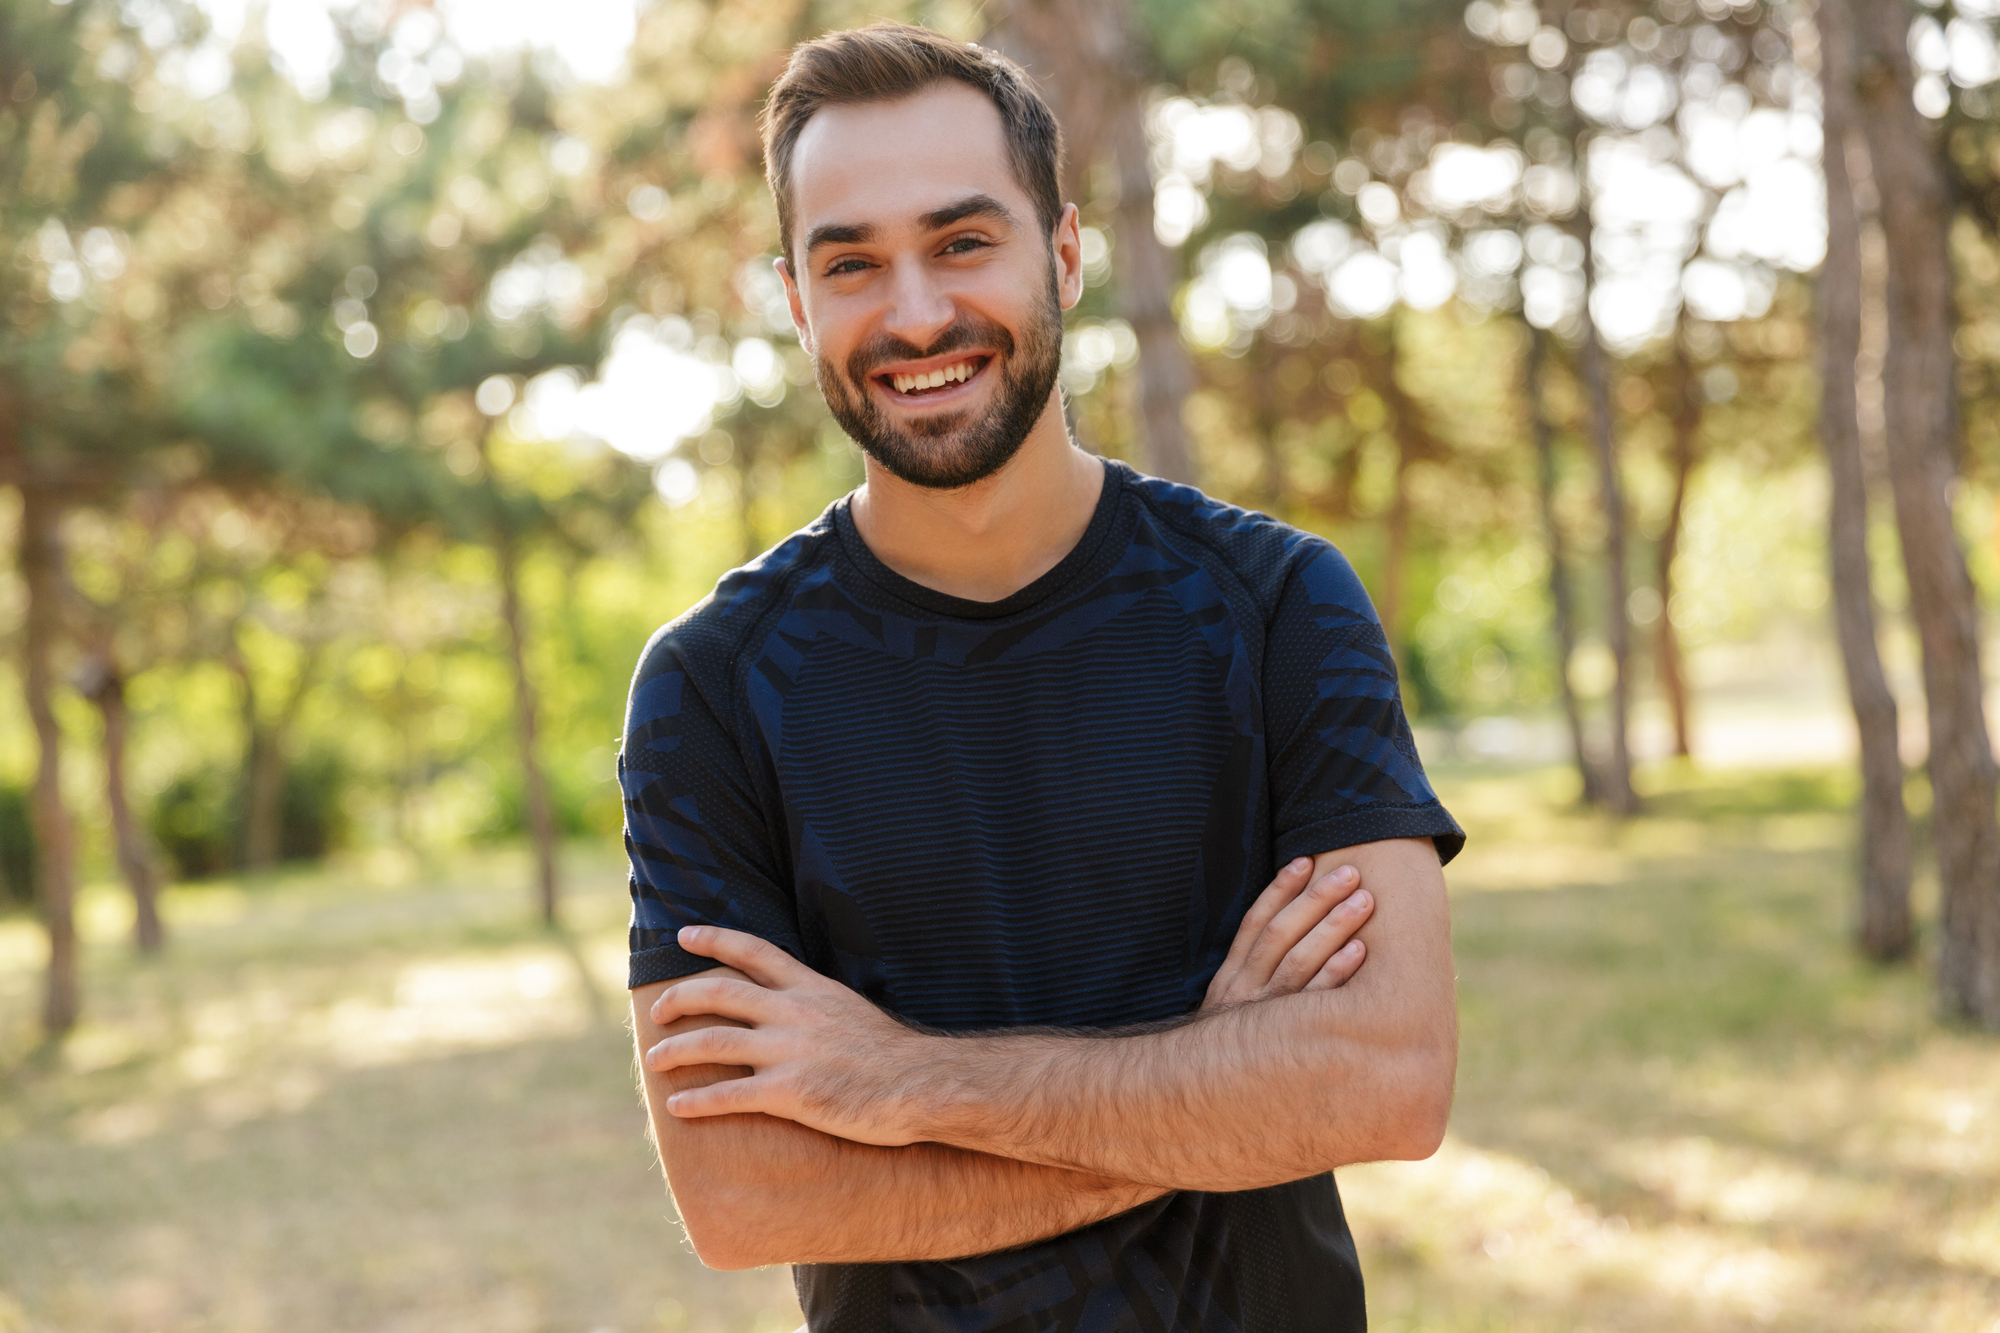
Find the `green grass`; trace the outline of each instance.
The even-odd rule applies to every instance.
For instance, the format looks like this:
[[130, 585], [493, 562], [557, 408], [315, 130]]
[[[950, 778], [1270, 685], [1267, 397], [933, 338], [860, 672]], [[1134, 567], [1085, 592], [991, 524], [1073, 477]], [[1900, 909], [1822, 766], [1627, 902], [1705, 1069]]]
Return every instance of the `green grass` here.
[[[89, 1018], [60, 1052], [35, 1046], [32, 1028], [40, 945], [28, 921], [0, 923], [0, 1330], [532, 1330], [787, 1333], [798, 1321], [785, 1273], [709, 1274], [689, 1255], [648, 1158], [624, 1028], [622, 870], [610, 850], [571, 856], [568, 931], [552, 937], [529, 925], [525, 862], [495, 853], [426, 868], [385, 856], [258, 884], [184, 887], [167, 900], [175, 937], [167, 959], [138, 963], [125, 945], [122, 900], [101, 885], [83, 903]], [[1566, 808], [1564, 774], [1466, 769], [1440, 773], [1441, 787], [1473, 837], [1451, 878], [1462, 1011], [1462, 1065], [1451, 1138], [1432, 1161], [1344, 1170], [1342, 1186], [1368, 1271], [1375, 1328], [1387, 1330], [2000, 1330], [2000, 1042], [1936, 1024], [1924, 968], [1870, 968], [1848, 951], [1851, 786], [1835, 774], [1650, 773], [1648, 815], [1621, 825]]]
[[2000, 1042], [1936, 1024], [1925, 970], [1870, 967], [1847, 948], [1851, 855], [1850, 784], [1826, 773], [1708, 775], [1681, 768], [1655, 773], [1646, 816], [1623, 825], [1559, 806], [1562, 774], [1441, 777], [1472, 838], [1451, 872], [1462, 1020], [1460, 1081], [1450, 1141], [1431, 1163], [1353, 1169], [1342, 1180], [1369, 1273], [1377, 1326], [1386, 1329], [1600, 1329], [1997, 1330], [2000, 1322]]

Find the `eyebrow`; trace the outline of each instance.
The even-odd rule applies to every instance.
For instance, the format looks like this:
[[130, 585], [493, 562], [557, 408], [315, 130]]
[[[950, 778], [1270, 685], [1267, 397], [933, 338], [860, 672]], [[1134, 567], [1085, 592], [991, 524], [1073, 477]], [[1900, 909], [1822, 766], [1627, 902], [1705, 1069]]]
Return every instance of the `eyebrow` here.
[[[982, 217], [992, 219], [1010, 227], [1018, 226], [1014, 213], [991, 194], [978, 193], [919, 216], [916, 222], [923, 231], [937, 231], [969, 218]], [[867, 244], [877, 239], [879, 232], [873, 224], [852, 224], [830, 223], [813, 228], [806, 237], [805, 252], [809, 254], [823, 246], [834, 245]]]
[[873, 240], [878, 232], [872, 224], [824, 224], [813, 229], [807, 236], [805, 248], [807, 254], [825, 245], [866, 244]]
[[921, 227], [927, 231], [939, 230], [969, 218], [978, 217], [990, 218], [1010, 226], [1016, 225], [1014, 213], [990, 194], [978, 193], [921, 216], [918, 220]]

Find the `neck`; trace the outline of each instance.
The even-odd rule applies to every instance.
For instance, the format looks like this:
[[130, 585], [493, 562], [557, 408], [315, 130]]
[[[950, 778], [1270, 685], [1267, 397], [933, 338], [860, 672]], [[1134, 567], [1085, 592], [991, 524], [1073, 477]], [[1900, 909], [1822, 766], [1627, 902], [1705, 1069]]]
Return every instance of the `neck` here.
[[1104, 483], [1103, 465], [1070, 441], [1058, 397], [1052, 393], [1050, 405], [1013, 458], [994, 475], [967, 487], [939, 491], [909, 484], [866, 459], [866, 481], [853, 497], [850, 511], [860, 535], [875, 556], [895, 572], [933, 590], [974, 601], [1000, 601], [1048, 572], [1073, 549], [1090, 523]]

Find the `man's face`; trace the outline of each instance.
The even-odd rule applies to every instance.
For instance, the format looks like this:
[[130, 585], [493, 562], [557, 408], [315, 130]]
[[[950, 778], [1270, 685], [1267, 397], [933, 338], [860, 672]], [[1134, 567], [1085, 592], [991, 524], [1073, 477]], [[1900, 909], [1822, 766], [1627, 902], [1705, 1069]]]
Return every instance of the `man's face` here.
[[904, 481], [931, 488], [955, 488], [981, 480], [1004, 466], [1050, 409], [1060, 360], [1062, 312], [1081, 295], [1081, 267], [1074, 208], [1066, 209], [1051, 244], [1009, 165], [998, 109], [978, 90], [948, 81], [903, 100], [824, 108], [811, 117], [799, 138], [792, 164], [794, 270], [780, 263], [802, 342], [815, 359], [820, 387], [838, 422], [877, 464]]

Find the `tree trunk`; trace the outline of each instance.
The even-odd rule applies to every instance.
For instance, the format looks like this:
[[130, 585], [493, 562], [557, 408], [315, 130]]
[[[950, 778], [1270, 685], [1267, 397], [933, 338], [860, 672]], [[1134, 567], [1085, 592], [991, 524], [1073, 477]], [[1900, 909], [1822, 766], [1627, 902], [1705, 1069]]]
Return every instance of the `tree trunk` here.
[[525, 810], [530, 835], [536, 855], [539, 908], [545, 925], [556, 925], [559, 895], [556, 849], [556, 830], [544, 776], [538, 757], [537, 699], [527, 670], [524, 616], [519, 593], [518, 554], [513, 538], [503, 532], [496, 542], [502, 598], [502, 615], [507, 629], [510, 658], [514, 676], [516, 728], [521, 757]]
[[243, 870], [260, 873], [279, 864], [283, 851], [283, 803], [289, 741], [318, 662], [317, 645], [302, 645], [299, 671], [276, 716], [267, 722], [263, 717], [250, 665], [239, 651], [232, 652], [230, 662], [242, 685], [245, 744], [242, 777], [242, 814], [241, 857]]
[[135, 943], [142, 954], [158, 954], [164, 943], [164, 930], [158, 910], [159, 878], [156, 862], [129, 800], [126, 754], [130, 715], [125, 696], [124, 679], [110, 648], [99, 648], [78, 678], [81, 692], [98, 708], [101, 719], [106, 801], [112, 825], [117, 860], [133, 897], [135, 909]]
[[1117, 308], [1134, 330], [1139, 348], [1140, 408], [1147, 460], [1155, 475], [1193, 485], [1197, 474], [1181, 412], [1194, 377], [1171, 304], [1174, 256], [1155, 234], [1153, 190], [1144, 125], [1144, 89], [1135, 85], [1117, 111], [1116, 148], [1120, 195], [1116, 213]]
[[1387, 326], [1387, 349], [1381, 381], [1389, 408], [1396, 453], [1391, 500], [1386, 519], [1381, 617], [1384, 634], [1399, 663], [1408, 665], [1400, 633], [1405, 598], [1411, 519], [1409, 475], [1413, 461], [1430, 441], [1417, 404], [1405, 392], [1399, 380], [1400, 342], [1395, 321]]
[[1524, 379], [1532, 435], [1538, 461], [1538, 483], [1549, 563], [1548, 580], [1557, 653], [1557, 684], [1585, 803], [1596, 804], [1602, 800], [1601, 784], [1588, 755], [1579, 705], [1568, 672], [1575, 653], [1575, 625], [1566, 544], [1556, 511], [1557, 474], [1553, 430], [1547, 414], [1542, 390], [1549, 336], [1546, 330], [1531, 327]]
[[1867, 545], [1868, 503], [1856, 393], [1862, 317], [1862, 288], [1859, 216], [1846, 161], [1854, 130], [1853, 36], [1844, 0], [1822, 0], [1817, 13], [1823, 90], [1824, 170], [1827, 192], [1827, 252], [1818, 283], [1822, 389], [1819, 426], [1827, 457], [1831, 496], [1829, 544], [1836, 630], [1859, 740], [1862, 781], [1858, 945], [1867, 956], [1884, 962], [1904, 956], [1910, 949], [1911, 836], [1903, 798], [1903, 771], [1899, 752], [1897, 704], [1880, 663]]
[[[1599, 465], [1601, 502], [1606, 523], [1606, 638], [1614, 663], [1610, 719], [1609, 761], [1602, 786], [1606, 805], [1618, 814], [1635, 814], [1639, 803], [1631, 783], [1629, 740], [1629, 707], [1631, 664], [1631, 639], [1627, 601], [1629, 589], [1626, 553], [1626, 516], [1620, 476], [1606, 358], [1588, 305], [1595, 288], [1595, 263], [1589, 195], [1585, 190], [1570, 228], [1583, 244], [1585, 281], [1579, 366], [1589, 405], [1592, 438]], [[1584, 145], [1580, 141], [1577, 157], [1580, 180], [1586, 174]]]
[[264, 756], [270, 744], [265, 732], [255, 676], [235, 637], [235, 627], [232, 623], [224, 655], [225, 662], [240, 684], [239, 711], [242, 729], [242, 750], [239, 764], [236, 816], [232, 850], [238, 869], [254, 868], [254, 854], [251, 844], [252, 810], [259, 776], [265, 765]]
[[1134, 330], [1139, 348], [1138, 422], [1142, 457], [1152, 473], [1192, 485], [1196, 470], [1180, 413], [1194, 377], [1172, 308], [1173, 256], [1153, 232], [1153, 189], [1144, 124], [1149, 65], [1128, 0], [1008, 0], [995, 6], [990, 42], [1021, 64], [1036, 78], [1065, 132], [1067, 152], [1062, 185], [1070, 200], [1081, 202], [1092, 166], [1107, 152], [1115, 157], [1119, 197], [1114, 216], [1115, 307]]
[[747, 565], [755, 560], [764, 550], [759, 537], [756, 515], [756, 493], [754, 487], [754, 445], [746, 440], [739, 440], [736, 447], [738, 515], [742, 533], [743, 563]]
[[1913, 77], [1906, 44], [1911, 12], [1900, 0], [1855, 0], [1858, 118], [1865, 130], [1888, 256], [1885, 290], [1888, 335], [1883, 379], [1890, 475], [1913, 611], [1922, 648], [1934, 806], [1933, 823], [1941, 891], [1940, 997], [1945, 1011], [2000, 1031], [2000, 819], [1996, 819], [1996, 767], [1983, 707], [1975, 593], [1952, 519], [1956, 425], [1953, 280], [1948, 249], [1949, 201], [1932, 134], [1911, 103]]
[[23, 476], [19, 567], [26, 587], [24, 695], [39, 748], [33, 809], [37, 846], [37, 891], [50, 945], [42, 1018], [48, 1035], [58, 1037], [73, 1028], [80, 1011], [74, 916], [75, 879], [73, 827], [61, 790], [61, 732], [54, 710], [54, 654], [59, 635], [64, 582], [59, 501], [29, 476]]
[[243, 868], [252, 874], [275, 868], [281, 858], [282, 814], [285, 762], [276, 727], [262, 730], [259, 744], [253, 747], [244, 803]]
[[1675, 340], [1676, 399], [1672, 415], [1674, 488], [1659, 543], [1657, 584], [1660, 604], [1657, 633], [1658, 675], [1671, 712], [1676, 755], [1691, 757], [1689, 692], [1679, 634], [1669, 611], [1674, 590], [1673, 575], [1691, 478], [1697, 459], [1697, 444], [1702, 412], [1701, 388], [1685, 343], [1678, 330]]

